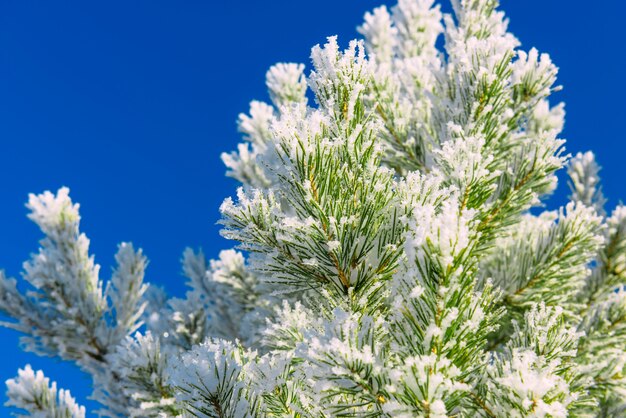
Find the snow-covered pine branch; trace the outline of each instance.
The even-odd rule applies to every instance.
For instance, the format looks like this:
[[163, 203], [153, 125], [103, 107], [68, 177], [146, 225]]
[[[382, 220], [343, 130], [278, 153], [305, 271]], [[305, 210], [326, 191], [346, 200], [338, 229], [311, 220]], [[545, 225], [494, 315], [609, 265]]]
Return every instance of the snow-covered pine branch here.
[[[106, 285], [101, 279], [86, 237], [79, 230], [78, 206], [71, 201], [66, 188], [29, 198], [30, 217], [45, 234], [40, 250], [24, 265], [23, 284], [0, 274], [0, 312], [8, 318], [3, 324], [20, 332], [25, 349], [74, 362], [94, 378], [93, 398], [102, 404], [101, 415], [113, 417], [480, 417], [617, 417], [626, 414], [626, 209], [620, 204], [607, 216], [594, 155], [588, 152], [569, 159], [559, 134], [564, 125], [564, 105], [550, 103], [558, 69], [546, 54], [520, 48], [495, 0], [452, 0], [454, 13], [446, 16], [432, 0], [400, 0], [396, 6], [368, 12], [358, 30], [365, 39], [347, 42], [331, 37], [311, 50], [312, 69], [307, 72], [303, 64], [283, 63], [271, 67], [265, 76], [270, 102], [253, 101], [237, 125], [244, 138], [235, 151], [221, 154], [229, 175], [242, 183], [235, 196], [222, 203], [222, 234], [238, 243], [211, 261], [201, 251], [185, 250], [181, 266], [190, 290], [182, 297], [172, 297], [142, 282], [147, 259], [129, 243], [119, 245], [116, 269]], [[28, 367], [7, 383], [9, 403], [34, 416], [84, 416], [84, 410], [65, 392]], [[556, 171], [567, 165], [570, 177], [571, 201], [557, 210], [541, 211], [542, 201], [557, 187]]]
[[8, 401], [6, 405], [21, 409], [28, 414], [20, 416], [28, 416], [46, 418], [85, 418], [85, 408], [77, 404], [75, 400], [71, 395], [69, 391], [63, 389], [57, 390], [56, 382], [49, 383], [49, 378], [46, 378], [41, 371], [34, 372], [29, 364], [25, 368], [18, 371], [18, 378], [6, 380]]

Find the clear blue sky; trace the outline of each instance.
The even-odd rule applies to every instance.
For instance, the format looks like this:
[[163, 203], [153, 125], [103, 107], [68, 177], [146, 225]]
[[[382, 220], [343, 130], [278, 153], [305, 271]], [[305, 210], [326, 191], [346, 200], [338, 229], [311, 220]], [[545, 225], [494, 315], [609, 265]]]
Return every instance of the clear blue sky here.
[[[219, 203], [234, 191], [235, 182], [224, 177], [219, 153], [234, 149], [239, 139], [235, 123], [238, 113], [247, 110], [249, 99], [265, 99], [264, 74], [269, 65], [279, 61], [308, 62], [310, 47], [337, 33], [343, 46], [353, 37], [364, 12], [382, 3], [374, 0], [169, 1], [161, 0], [64, 1], [0, 0], [0, 262], [9, 275], [17, 277], [29, 253], [36, 251], [40, 232], [25, 218], [27, 193], [68, 186], [81, 207], [83, 231], [90, 237], [103, 277], [108, 279], [117, 242], [130, 240], [142, 248], [151, 260], [146, 279], [166, 287], [173, 295], [184, 292], [179, 260], [185, 246], [202, 247], [210, 257], [231, 245], [218, 235]], [[626, 37], [623, 20], [626, 9], [622, 1], [577, 2], [564, 0], [502, 0], [502, 7], [511, 19], [511, 28], [527, 50], [532, 46], [549, 53], [560, 70], [559, 81], [565, 88], [557, 97], [567, 103], [566, 139], [569, 152], [593, 149], [603, 167], [604, 188], [611, 207], [626, 196], [623, 167], [626, 148], [623, 127], [626, 117], [625, 49]], [[17, 333], [0, 328], [0, 382], [15, 375], [17, 368], [31, 362], [88, 405], [89, 380], [71, 366], [19, 351]], [[563, 200], [564, 181], [555, 201]], [[0, 417], [9, 413], [0, 407]]]

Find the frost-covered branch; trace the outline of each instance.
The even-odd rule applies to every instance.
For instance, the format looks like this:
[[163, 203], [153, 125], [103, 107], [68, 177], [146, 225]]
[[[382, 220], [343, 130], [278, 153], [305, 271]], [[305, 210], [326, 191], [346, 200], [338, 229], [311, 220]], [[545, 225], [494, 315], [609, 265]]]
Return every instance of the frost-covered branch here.
[[604, 215], [604, 205], [606, 201], [601, 189], [599, 174], [600, 168], [596, 162], [594, 154], [591, 152], [579, 153], [571, 159], [568, 168], [568, 172], [570, 179], [569, 185], [571, 192], [570, 200], [579, 201], [587, 205], [595, 208], [600, 214]]
[[23, 369], [19, 369], [17, 378], [7, 380], [7, 396], [9, 399], [5, 405], [17, 408], [25, 411], [29, 414], [19, 416], [25, 416], [45, 418], [85, 418], [85, 407], [78, 405], [68, 390], [63, 389], [57, 390], [56, 382], [50, 383], [49, 378], [45, 377], [42, 371], [34, 372], [29, 364]]
[[55, 356], [75, 362], [94, 377], [95, 396], [105, 404], [112, 414], [125, 411], [128, 401], [118, 390], [115, 378], [102, 378], [108, 374], [108, 356], [125, 336], [133, 332], [141, 325], [140, 319], [145, 305], [141, 300], [147, 286], [142, 283], [146, 261], [140, 250], [136, 252], [131, 244], [121, 244], [116, 256], [117, 266], [109, 285], [104, 291], [99, 275], [99, 267], [89, 253], [89, 240], [79, 229], [78, 205], [71, 202], [68, 188], [61, 188], [56, 195], [49, 192], [39, 195], [30, 195], [28, 206], [31, 212], [29, 218], [37, 224], [45, 235], [38, 253], [33, 255], [24, 265], [23, 280], [31, 287], [25, 293], [19, 289], [16, 280], [0, 275], [0, 312], [12, 319], [1, 324], [21, 332], [25, 349], [42, 355]]

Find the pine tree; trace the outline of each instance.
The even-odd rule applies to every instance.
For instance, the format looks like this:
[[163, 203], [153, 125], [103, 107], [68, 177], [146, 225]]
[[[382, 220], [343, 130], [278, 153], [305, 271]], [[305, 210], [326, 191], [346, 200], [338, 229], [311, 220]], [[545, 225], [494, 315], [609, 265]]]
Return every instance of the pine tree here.
[[[607, 215], [593, 153], [567, 156], [560, 135], [564, 118], [563, 104], [551, 105], [548, 98], [556, 89], [557, 69], [546, 54], [521, 50], [495, 0], [455, 0], [453, 15], [443, 15], [433, 0], [401, 0], [393, 8], [380, 7], [367, 14], [359, 32], [365, 37], [341, 49], [335, 36], [311, 51], [312, 68], [307, 77], [303, 64], [276, 64], [265, 75], [271, 103], [254, 101], [238, 121], [243, 140], [236, 151], [222, 155], [228, 175], [241, 182], [235, 199], [227, 199], [221, 207], [224, 236], [238, 242], [236, 249], [222, 251], [217, 260], [207, 260], [201, 251], [186, 250], [181, 264], [190, 289], [183, 298], [171, 298], [144, 283], [145, 255], [128, 243], [120, 244], [112, 278], [104, 283], [80, 226], [79, 206], [71, 201], [67, 189], [29, 196], [29, 216], [44, 233], [39, 250], [24, 264], [23, 285], [0, 274], [0, 311], [8, 319], [1, 324], [21, 332], [21, 344], [29, 351], [70, 361], [91, 375], [100, 416], [163, 417], [621, 417], [626, 416], [626, 207], [620, 205]], [[68, 393], [28, 366], [7, 383], [8, 404], [37, 417], [84, 417], [85, 412]], [[541, 211], [542, 201], [557, 187], [556, 171], [566, 166], [570, 177], [570, 203], [556, 211]], [[308, 88], [316, 100], [309, 103]]]

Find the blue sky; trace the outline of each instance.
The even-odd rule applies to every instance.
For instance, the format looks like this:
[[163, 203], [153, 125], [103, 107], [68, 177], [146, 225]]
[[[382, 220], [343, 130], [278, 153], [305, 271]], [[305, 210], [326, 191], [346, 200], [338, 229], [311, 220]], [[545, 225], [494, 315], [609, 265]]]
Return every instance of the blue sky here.
[[[247, 110], [250, 99], [265, 99], [264, 74], [269, 65], [279, 61], [308, 62], [310, 47], [337, 33], [343, 46], [354, 37], [364, 12], [382, 3], [370, 0], [175, 1], [155, 0], [113, 0], [108, 2], [0, 0], [0, 267], [16, 278], [29, 254], [36, 251], [40, 233], [26, 218], [25, 202], [29, 193], [69, 186], [74, 200], [81, 203], [82, 229], [89, 237], [104, 279], [109, 277], [117, 243], [128, 240], [143, 248], [151, 260], [146, 279], [164, 286], [174, 295], [184, 292], [179, 260], [185, 246], [202, 247], [210, 257], [231, 245], [218, 235], [219, 203], [234, 192], [237, 183], [225, 177], [219, 153], [234, 149], [239, 139], [235, 124], [237, 113]], [[611, 207], [626, 196], [623, 168], [626, 148], [623, 127], [626, 116], [625, 96], [626, 36], [622, 20], [626, 7], [618, 0], [589, 3], [560, 0], [501, 0], [511, 22], [510, 27], [526, 49], [534, 46], [550, 55], [560, 69], [559, 82], [565, 89], [555, 99], [566, 101], [567, 119], [564, 134], [569, 152], [594, 150], [603, 169], [604, 189]], [[17, 368], [31, 362], [88, 405], [89, 380], [74, 368], [53, 359], [44, 359], [19, 351], [17, 333], [0, 328], [0, 382], [15, 375]], [[563, 202], [565, 182], [552, 203]]]

